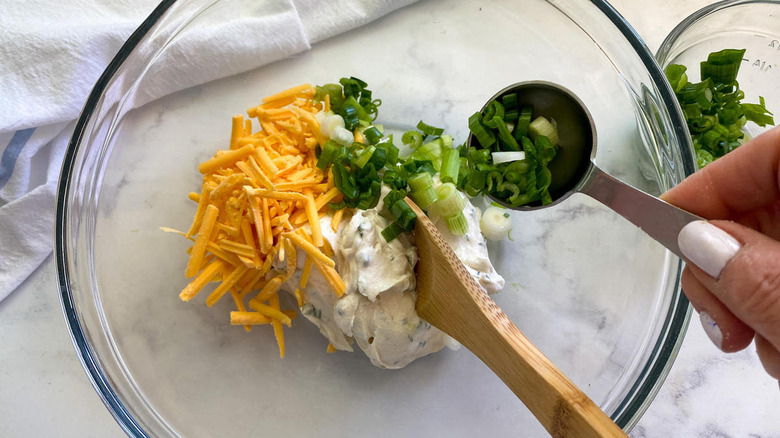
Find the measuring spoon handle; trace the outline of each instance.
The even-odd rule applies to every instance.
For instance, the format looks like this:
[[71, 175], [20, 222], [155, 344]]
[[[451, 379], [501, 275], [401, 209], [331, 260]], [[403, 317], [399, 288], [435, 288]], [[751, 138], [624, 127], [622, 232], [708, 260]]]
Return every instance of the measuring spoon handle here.
[[576, 190], [592, 197], [619, 214], [637, 226], [676, 255], [682, 258], [677, 239], [680, 230], [690, 222], [704, 219], [670, 204], [631, 186], [609, 175], [591, 162], [588, 172]]

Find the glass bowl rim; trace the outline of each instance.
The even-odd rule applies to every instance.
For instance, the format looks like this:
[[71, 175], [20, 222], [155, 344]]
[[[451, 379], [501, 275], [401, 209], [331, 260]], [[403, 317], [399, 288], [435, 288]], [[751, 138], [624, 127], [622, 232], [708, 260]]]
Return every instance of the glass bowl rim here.
[[[89, 122], [96, 110], [104, 92], [119, 69], [140, 42], [178, 0], [162, 0], [158, 5], [130, 36], [122, 46], [96, 82], [84, 105], [65, 153], [57, 191], [54, 244], [57, 276], [62, 310], [69, 330], [72, 342], [90, 382], [111, 414], [126, 434], [135, 437], [145, 437], [149, 436], [127, 410], [95, 359], [95, 354], [84, 333], [73, 297], [70, 281], [67, 238], [68, 196], [70, 192], [76, 157]], [[628, 392], [634, 396], [620, 404], [612, 419], [621, 427], [628, 430], [637, 422], [657, 393], [669, 372], [684, 339], [691, 313], [690, 304], [679, 288], [679, 274], [683, 265], [680, 260], [670, 310], [664, 323], [665, 331], [660, 335], [656, 345], [654, 359], [645, 364], [640, 377]], [[641, 61], [657, 90], [669, 115], [674, 136], [685, 146], [690, 146], [690, 141], [681, 111], [672, 90], [655, 58], [634, 28], [605, 0], [590, 0], [615, 26], [630, 44]], [[683, 170], [687, 177], [696, 170], [692, 155], [681, 153]], [[714, 5], [755, 2], [750, 0], [725, 0]]]
[[673, 29], [665, 38], [659, 47], [656, 56], [656, 60], [665, 60], [671, 47], [687, 29], [700, 20], [716, 12], [737, 6], [752, 4], [778, 4], [778, 1], [768, 0], [720, 0], [720, 1], [707, 5], [699, 9], [688, 16], [679, 23]]

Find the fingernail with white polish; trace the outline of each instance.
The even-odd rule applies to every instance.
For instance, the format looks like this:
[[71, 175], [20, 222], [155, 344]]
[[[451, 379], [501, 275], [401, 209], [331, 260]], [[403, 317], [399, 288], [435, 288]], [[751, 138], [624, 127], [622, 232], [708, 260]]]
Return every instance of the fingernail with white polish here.
[[740, 247], [740, 243], [730, 235], [721, 229], [705, 221], [695, 221], [687, 224], [680, 232], [678, 236], [678, 245], [680, 250], [687, 259], [714, 278], [718, 278], [725, 265], [736, 253]]
[[723, 341], [723, 336], [722, 332], [717, 324], [708, 313], [704, 312], [699, 313], [699, 318], [705, 332], [711, 341], [720, 349], [722, 349]]

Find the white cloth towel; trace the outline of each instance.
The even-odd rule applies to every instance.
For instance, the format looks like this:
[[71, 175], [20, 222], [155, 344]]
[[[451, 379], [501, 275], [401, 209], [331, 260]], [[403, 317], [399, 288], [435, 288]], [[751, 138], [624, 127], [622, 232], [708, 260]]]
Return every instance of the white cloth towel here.
[[[151, 0], [4, 0], [0, 14], [0, 163], [0, 301], [9, 295], [48, 257], [52, 249], [56, 188], [62, 159], [76, 119], [94, 83], [128, 37], [158, 4]], [[180, 69], [180, 73], [158, 75], [162, 80], [147, 89], [152, 90], [137, 105], [184, 88], [245, 71], [309, 49], [312, 44], [370, 22], [416, 0], [247, 0], [239, 14], [235, 7], [224, 21], [187, 38], [188, 50], [166, 52], [166, 56], [177, 57], [160, 64]], [[186, 69], [187, 65], [215, 56], [222, 60], [218, 69]], [[258, 38], [246, 38], [246, 31]]]

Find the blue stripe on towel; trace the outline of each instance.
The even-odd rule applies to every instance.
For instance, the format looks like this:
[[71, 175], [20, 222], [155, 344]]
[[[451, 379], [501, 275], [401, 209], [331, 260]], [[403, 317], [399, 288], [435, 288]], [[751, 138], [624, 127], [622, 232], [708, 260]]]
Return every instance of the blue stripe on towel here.
[[0, 160], [0, 188], [1, 190], [11, 177], [17, 160], [20, 153], [29, 140], [36, 128], [30, 128], [16, 131], [4, 151]]

